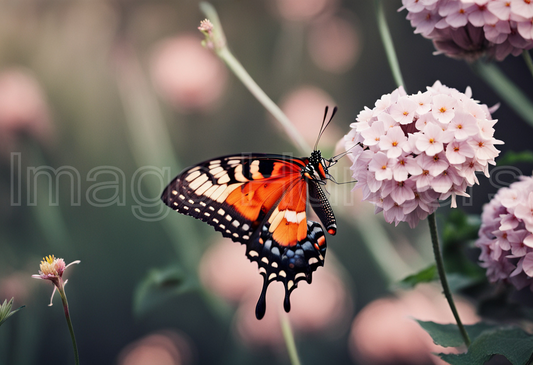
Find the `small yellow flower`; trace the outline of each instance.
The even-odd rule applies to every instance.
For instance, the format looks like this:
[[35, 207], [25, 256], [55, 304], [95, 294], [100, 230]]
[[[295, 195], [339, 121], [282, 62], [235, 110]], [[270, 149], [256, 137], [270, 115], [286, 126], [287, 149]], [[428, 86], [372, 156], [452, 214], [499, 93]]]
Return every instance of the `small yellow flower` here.
[[44, 276], [48, 277], [55, 276], [61, 276], [65, 268], [65, 264], [63, 259], [56, 259], [54, 255], [50, 255], [42, 259], [40, 266], [40, 271], [41, 277]]
[[67, 265], [62, 258], [57, 258], [53, 255], [48, 256], [44, 257], [40, 264], [39, 274], [32, 275], [33, 278], [44, 280], [50, 280], [54, 286], [49, 306], [52, 306], [52, 300], [56, 290], [58, 291], [62, 301], [65, 315], [71, 336], [74, 352], [75, 360], [75, 364], [79, 365], [79, 356], [74, 332], [73, 330], [67, 298], [65, 291], [65, 286], [68, 281], [63, 281], [63, 272], [71, 265], [80, 263], [79, 260], [74, 261]]
[[45, 280], [50, 280], [54, 284], [54, 288], [49, 306], [53, 305], [52, 304], [53, 295], [55, 294], [56, 289], [62, 291], [67, 281], [63, 282], [62, 276], [66, 268], [74, 264], [80, 263], [80, 260], [73, 261], [66, 266], [63, 258], [56, 258], [53, 254], [48, 256], [44, 257], [40, 264], [39, 274], [32, 275], [33, 278]]

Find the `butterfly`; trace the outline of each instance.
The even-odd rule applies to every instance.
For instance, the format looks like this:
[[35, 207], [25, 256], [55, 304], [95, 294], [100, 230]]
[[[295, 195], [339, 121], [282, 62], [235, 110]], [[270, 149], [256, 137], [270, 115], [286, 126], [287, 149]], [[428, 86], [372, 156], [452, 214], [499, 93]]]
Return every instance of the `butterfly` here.
[[337, 230], [336, 219], [322, 186], [329, 180], [334, 180], [327, 170], [338, 161], [338, 156], [326, 160], [317, 148], [318, 141], [336, 113], [336, 106], [329, 120], [325, 123], [328, 111], [326, 106], [324, 117], [317, 141], [310, 157], [298, 158], [282, 155], [257, 153], [222, 156], [199, 163], [184, 170], [172, 180], [162, 193], [161, 199], [165, 204], [178, 212], [201, 220], [212, 226], [224, 236], [246, 245], [246, 255], [250, 261], [257, 262], [260, 273], [263, 277], [263, 287], [255, 309], [257, 319], [263, 318], [266, 310], [266, 294], [269, 284], [274, 281], [281, 281], [285, 287], [284, 310], [290, 312], [290, 295], [300, 280], [312, 281], [312, 274], [319, 266], [323, 266], [327, 247], [324, 231], [320, 224], [307, 219], [307, 206], [311, 206], [328, 233], [335, 236]]

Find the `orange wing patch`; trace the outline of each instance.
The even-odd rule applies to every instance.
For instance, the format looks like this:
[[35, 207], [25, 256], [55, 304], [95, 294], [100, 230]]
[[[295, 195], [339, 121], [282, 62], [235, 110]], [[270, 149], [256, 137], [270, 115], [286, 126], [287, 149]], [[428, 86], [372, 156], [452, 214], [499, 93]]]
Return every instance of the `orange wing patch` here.
[[273, 233], [273, 239], [282, 246], [293, 246], [307, 237], [307, 231], [306, 206], [307, 192], [305, 180], [301, 179], [292, 185], [283, 197], [269, 219], [270, 226], [269, 231]]
[[252, 221], [257, 221], [261, 211], [267, 213], [279, 200], [288, 187], [294, 183], [294, 179], [300, 176], [296, 174], [291, 174], [284, 177], [279, 177], [269, 178], [257, 181], [250, 181], [242, 185], [240, 189], [236, 189], [229, 194], [224, 203], [232, 206], [245, 218]]

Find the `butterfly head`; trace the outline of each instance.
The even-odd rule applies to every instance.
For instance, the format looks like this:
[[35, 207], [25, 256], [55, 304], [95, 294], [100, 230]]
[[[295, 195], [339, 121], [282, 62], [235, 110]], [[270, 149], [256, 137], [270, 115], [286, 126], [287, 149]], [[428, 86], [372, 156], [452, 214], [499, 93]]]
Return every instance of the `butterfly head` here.
[[328, 171], [330, 167], [334, 165], [337, 161], [332, 159], [326, 159], [322, 157], [320, 150], [313, 150], [308, 160], [308, 163], [304, 170], [302, 171], [304, 176], [308, 179], [313, 180], [320, 183], [332, 178]]

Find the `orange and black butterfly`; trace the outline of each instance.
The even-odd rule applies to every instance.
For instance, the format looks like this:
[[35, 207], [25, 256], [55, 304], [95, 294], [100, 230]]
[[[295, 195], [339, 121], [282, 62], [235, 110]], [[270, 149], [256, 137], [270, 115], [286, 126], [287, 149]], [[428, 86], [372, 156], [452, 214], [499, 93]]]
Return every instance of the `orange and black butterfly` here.
[[[337, 229], [334, 213], [321, 186], [332, 179], [327, 170], [338, 161], [335, 157], [329, 160], [322, 157], [316, 145], [309, 158], [297, 158], [281, 155], [255, 153], [225, 156], [205, 161], [184, 170], [165, 188], [161, 198], [165, 204], [178, 212], [201, 220], [211, 225], [224, 236], [246, 245], [246, 257], [258, 263], [259, 271], [265, 280], [256, 308], [256, 316], [259, 320], [264, 316], [266, 308], [266, 293], [268, 285], [274, 280], [283, 282], [285, 289], [284, 309], [288, 313], [290, 309], [290, 295], [301, 279], [311, 283], [313, 271], [323, 265], [326, 252], [326, 240], [321, 224], [307, 219], [307, 205], [311, 206], [329, 234], [334, 235]], [[326, 125], [327, 106], [319, 138], [335, 114], [336, 107]]]

